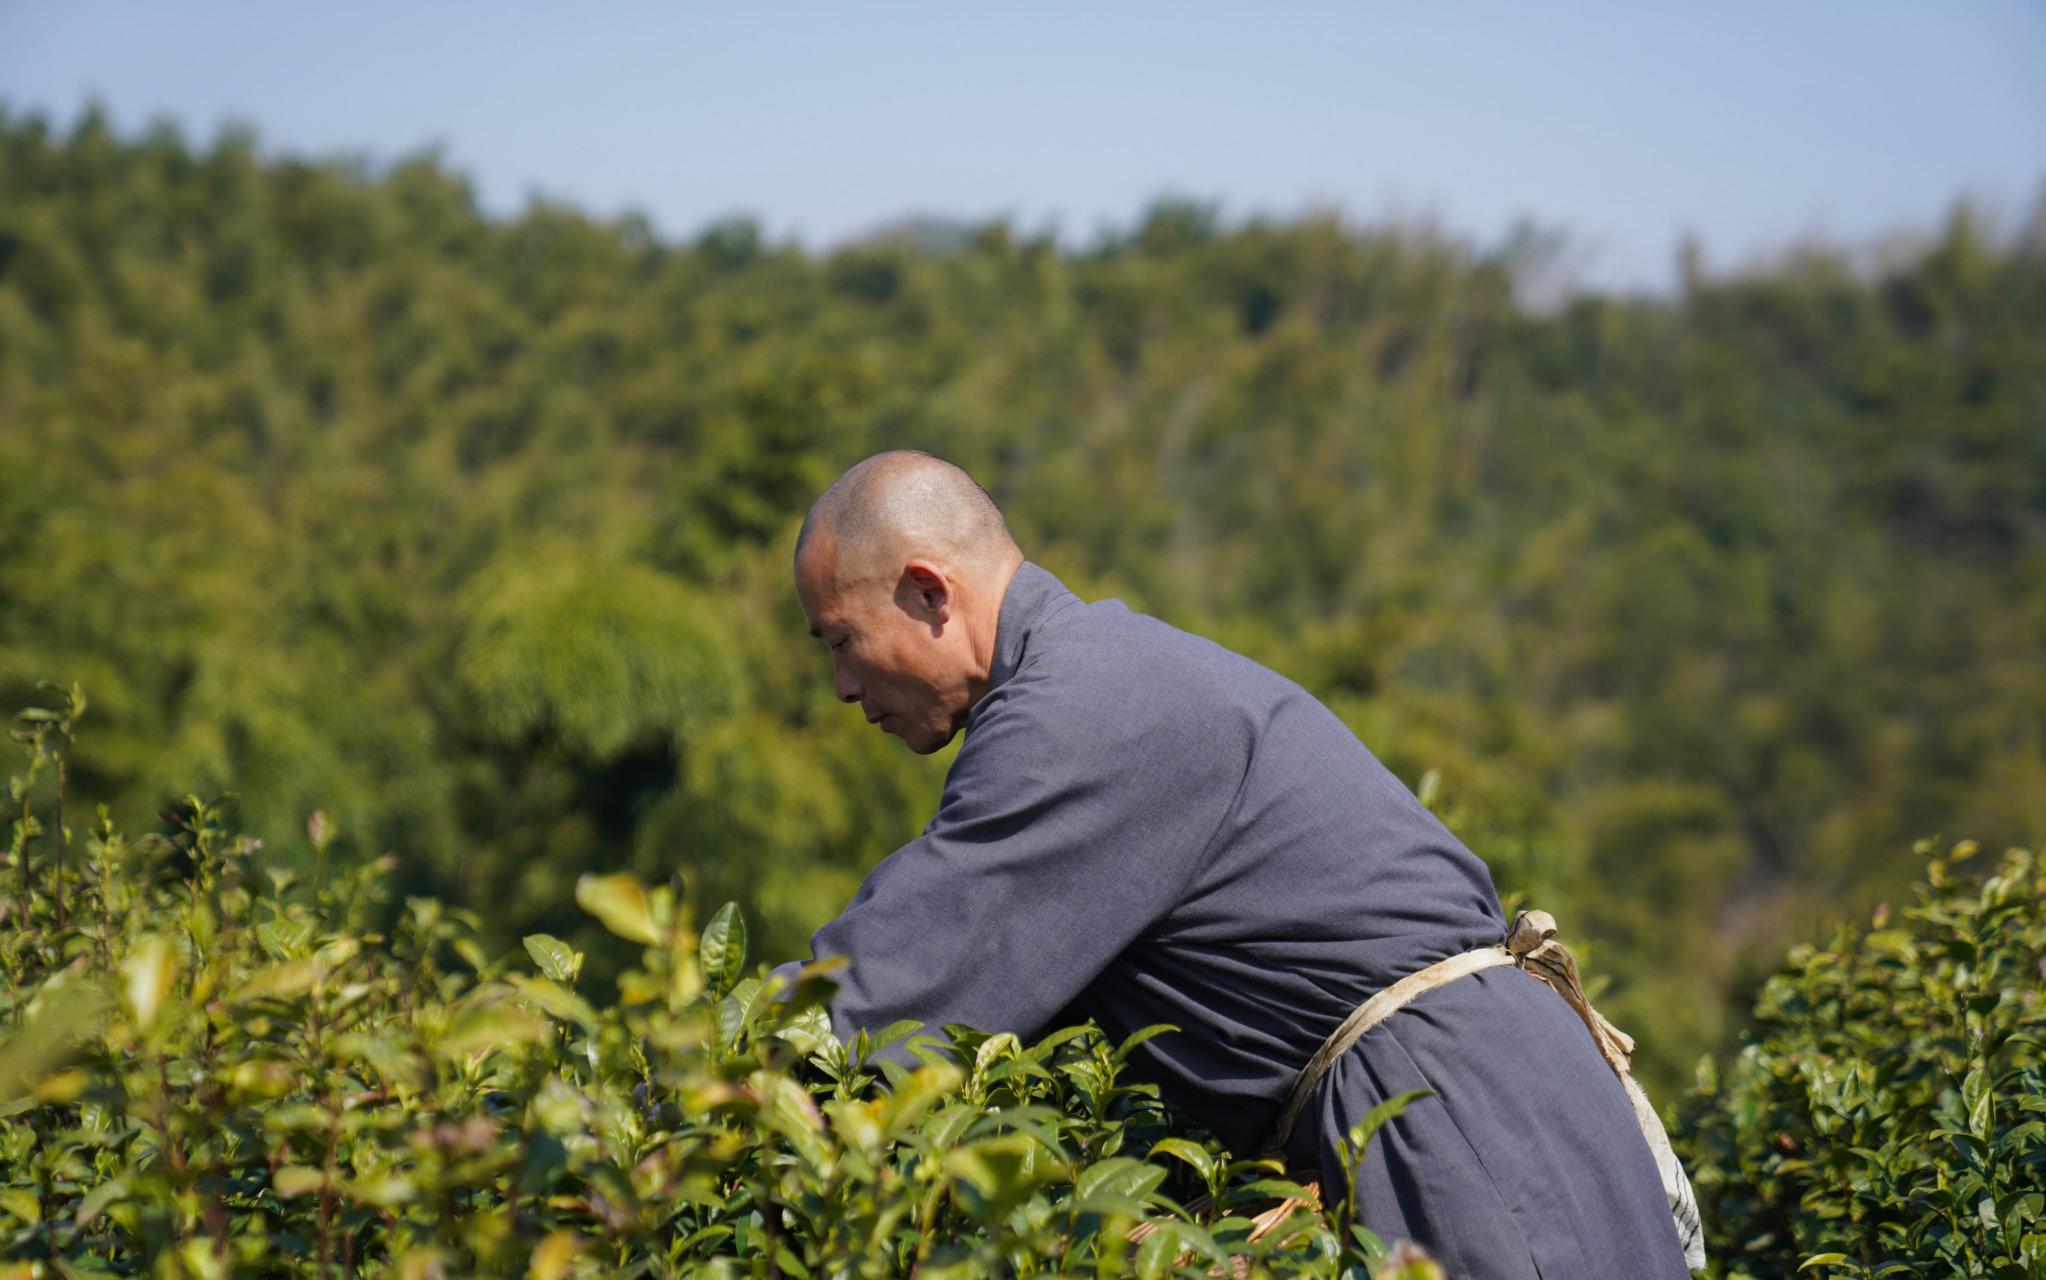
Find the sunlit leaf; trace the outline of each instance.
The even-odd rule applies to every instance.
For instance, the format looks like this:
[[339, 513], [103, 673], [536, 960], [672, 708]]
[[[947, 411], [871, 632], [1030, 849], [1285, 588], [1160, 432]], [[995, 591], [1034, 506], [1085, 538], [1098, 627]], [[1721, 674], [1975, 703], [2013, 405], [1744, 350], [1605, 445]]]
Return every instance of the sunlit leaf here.
[[152, 933], [138, 939], [122, 964], [123, 985], [122, 992], [131, 1015], [138, 1026], [146, 1028], [153, 1025], [179, 974], [178, 958], [169, 941], [160, 935]]
[[533, 978], [514, 973], [507, 975], [507, 980], [516, 987], [523, 996], [557, 1018], [587, 1027], [594, 1027], [598, 1020], [596, 1012], [577, 995], [554, 982], [544, 978]]
[[574, 982], [582, 957], [566, 944], [548, 934], [533, 934], [522, 939], [524, 947], [546, 978], [565, 985]]
[[1386, 1124], [1401, 1115], [1416, 1102], [1436, 1095], [1431, 1090], [1415, 1090], [1401, 1093], [1378, 1103], [1350, 1130], [1347, 1136], [1352, 1151], [1361, 1155], [1373, 1136]]
[[0, 1103], [22, 1099], [40, 1082], [75, 1059], [79, 1040], [106, 1006], [105, 998], [98, 989], [76, 982], [64, 982], [47, 988], [35, 998], [23, 1025], [0, 1045]]
[[264, 949], [275, 961], [286, 961], [295, 959], [303, 955], [311, 934], [310, 926], [301, 921], [281, 917], [259, 925], [255, 932]]
[[735, 903], [726, 903], [704, 927], [699, 943], [698, 957], [704, 981], [709, 985], [715, 997], [721, 998], [731, 990], [743, 976], [748, 945], [746, 925]]
[[321, 968], [315, 960], [307, 958], [274, 965], [260, 971], [240, 987], [230, 998], [235, 1003], [245, 1003], [259, 999], [290, 1000], [307, 994], [321, 979]]
[[1078, 1174], [1075, 1184], [1075, 1195], [1082, 1200], [1101, 1195], [1111, 1195], [1140, 1200], [1161, 1185], [1166, 1175], [1166, 1169], [1125, 1157], [1116, 1157], [1096, 1162]]
[[659, 944], [661, 936], [651, 913], [645, 891], [635, 877], [621, 873], [607, 876], [583, 875], [576, 884], [576, 902], [584, 909], [596, 917], [613, 933], [628, 940], [650, 945]]
[[1180, 1138], [1167, 1138], [1152, 1146], [1150, 1158], [1155, 1161], [1161, 1156], [1171, 1156], [1188, 1164], [1204, 1182], [1212, 1182], [1215, 1170], [1215, 1160], [1208, 1152], [1189, 1140]]
[[43, 1216], [41, 1206], [36, 1196], [30, 1192], [19, 1188], [0, 1188], [0, 1208], [31, 1225], [40, 1224]]
[[342, 1192], [352, 1199], [383, 1209], [394, 1209], [419, 1199], [419, 1186], [411, 1179], [398, 1175], [388, 1175], [369, 1179], [345, 1181], [341, 1184]]
[[460, 1015], [435, 1047], [436, 1053], [445, 1058], [464, 1057], [479, 1050], [539, 1042], [546, 1037], [545, 1025], [507, 1001], [498, 1001], [472, 1008]]

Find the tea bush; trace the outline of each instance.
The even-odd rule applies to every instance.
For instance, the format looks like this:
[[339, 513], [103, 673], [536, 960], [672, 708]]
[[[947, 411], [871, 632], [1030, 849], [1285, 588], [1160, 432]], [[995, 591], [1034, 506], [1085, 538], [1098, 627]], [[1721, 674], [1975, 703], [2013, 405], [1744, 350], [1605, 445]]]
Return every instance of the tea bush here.
[[1827, 947], [1799, 947], [1760, 993], [1751, 1040], [1723, 1075], [1709, 1058], [1700, 1067], [1699, 1091], [1677, 1141], [1691, 1159], [1715, 1255], [1726, 1274], [1776, 1278], [1799, 1270], [1846, 1275], [2046, 1277], [2046, 1061], [2046, 877], [2033, 853], [2012, 849], [1987, 877], [1958, 878], [1950, 868], [1976, 854], [1973, 844], [1920, 843], [1927, 873], [1907, 910], [1877, 909], [1870, 929], [1841, 928]]
[[[953, 1026], [947, 1038], [917, 1037], [908, 1023], [845, 1049], [828, 1032], [828, 966], [811, 966], [791, 991], [747, 975], [746, 924], [729, 905], [697, 932], [672, 887], [645, 888], [629, 876], [583, 877], [577, 900], [613, 932], [645, 948], [607, 1008], [577, 992], [582, 956], [555, 938], [535, 934], [512, 960], [484, 953], [473, 916], [427, 899], [386, 906], [390, 859], [301, 884], [196, 798], [169, 815], [171, 834], [128, 840], [105, 819], [75, 843], [63, 824], [63, 753], [83, 701], [74, 693], [64, 708], [24, 713], [31, 769], [14, 779], [11, 859], [0, 875], [0, 1013], [11, 1029], [0, 1049], [0, 1252], [20, 1275], [184, 1277], [390, 1275], [410, 1280], [469, 1274], [764, 1277], [1203, 1276], [1309, 1276], [1368, 1269], [1386, 1253], [1373, 1235], [1297, 1205], [1254, 1242], [1252, 1213], [1303, 1193], [1269, 1165], [1236, 1161], [1174, 1121], [1151, 1087], [1125, 1077], [1126, 1055], [1157, 1027], [1116, 1045], [1091, 1027], [1063, 1029], [1033, 1044]], [[1379, 1274], [1440, 1275], [1429, 1263], [1400, 1254]], [[308, 834], [323, 853], [335, 832], [318, 812]], [[1352, 1135], [1360, 1146], [1402, 1098]]]

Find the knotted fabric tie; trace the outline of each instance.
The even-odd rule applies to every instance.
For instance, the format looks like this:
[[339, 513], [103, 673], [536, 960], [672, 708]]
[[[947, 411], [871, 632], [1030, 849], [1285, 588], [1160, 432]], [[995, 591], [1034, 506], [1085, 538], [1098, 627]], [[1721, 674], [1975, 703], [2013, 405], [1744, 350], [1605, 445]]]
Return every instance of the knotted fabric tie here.
[[1279, 1156], [1299, 1116], [1329, 1067], [1371, 1030], [1419, 996], [1469, 974], [1512, 964], [1544, 982], [1578, 1014], [1606, 1062], [1622, 1083], [1656, 1163], [1689, 1269], [1696, 1271], [1705, 1267], [1702, 1225], [1693, 1189], [1669, 1142], [1663, 1123], [1630, 1071], [1634, 1041], [1602, 1016], [1586, 997], [1574, 956], [1554, 939], [1557, 929], [1552, 916], [1542, 911], [1521, 911], [1515, 918], [1504, 945], [1481, 948], [1448, 958], [1387, 986], [1356, 1009], [1323, 1044], [1290, 1087], [1267, 1146], [1267, 1156]]

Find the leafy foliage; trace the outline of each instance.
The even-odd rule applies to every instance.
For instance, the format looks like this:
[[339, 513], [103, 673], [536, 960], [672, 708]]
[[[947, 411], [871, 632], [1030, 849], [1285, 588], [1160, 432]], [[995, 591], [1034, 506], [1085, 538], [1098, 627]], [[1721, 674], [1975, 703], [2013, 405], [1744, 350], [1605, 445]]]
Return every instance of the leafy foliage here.
[[1870, 929], [1842, 928], [1827, 947], [1800, 946], [1764, 988], [1755, 1009], [1756, 1032], [1724, 1077], [1708, 1058], [1679, 1142], [1692, 1158], [1716, 1256], [1729, 1274], [1773, 1278], [1801, 1270], [1840, 1275], [2046, 1277], [2046, 975], [2046, 872], [2032, 853], [2012, 849], [1988, 877], [1956, 877], [1951, 864], [1974, 857], [1975, 846], [1920, 842], [1928, 876], [1902, 913], [1880, 906]]
[[[392, 863], [377, 859], [310, 886], [264, 861], [261, 842], [226, 830], [220, 807], [191, 800], [175, 813], [174, 835], [126, 840], [103, 814], [67, 881], [44, 858], [16, 856], [7, 867], [0, 915], [0, 1256], [20, 1275], [181, 1277], [387, 1275], [409, 1280], [458, 1275], [792, 1277], [1190, 1276], [1330, 1276], [1386, 1257], [1376, 1236], [1307, 1210], [1285, 1212], [1255, 1241], [1252, 1213], [1302, 1191], [1266, 1162], [1233, 1162], [1123, 1073], [1128, 1050], [1159, 1028], [1115, 1045], [1090, 1026], [1064, 1029], [1032, 1045], [959, 1027], [923, 1038], [907, 1023], [846, 1049], [830, 1034], [828, 966], [812, 965], [790, 991], [747, 975], [745, 923], [728, 905], [697, 935], [672, 885], [648, 889], [627, 873], [581, 879], [577, 901], [640, 953], [605, 1007], [576, 990], [584, 956], [552, 936], [525, 939], [535, 972], [484, 951], [473, 914], [415, 896], [380, 933]], [[78, 702], [27, 714], [21, 734], [37, 767], [60, 764]], [[1441, 1280], [1439, 1269], [1402, 1251], [1396, 1274]], [[13, 821], [18, 856], [37, 815], [25, 807]]]
[[1326, 700], [1410, 785], [1435, 770], [1437, 808], [1514, 893], [1567, 917], [1615, 984], [1599, 1001], [1667, 1071], [1727, 1034], [1729, 992], [1809, 908], [1897, 892], [1917, 833], [1964, 829], [1998, 845], [2044, 841], [2046, 565], [2046, 237], [1996, 239], [1969, 216], [1874, 268], [1819, 250], [1737, 279], [1693, 278], [1669, 301], [1586, 298], [1537, 314], [1515, 301], [1520, 261], [1411, 228], [1354, 229], [1329, 218], [1227, 227], [1199, 207], [1172, 204], [1081, 251], [991, 224], [940, 250], [883, 242], [809, 255], [734, 222], [681, 242], [551, 205], [486, 218], [462, 178], [427, 159], [380, 170], [265, 156], [242, 134], [195, 147], [168, 130], [122, 139], [93, 116], [64, 131], [18, 115], [0, 128], [0, 699], [60, 676], [92, 687], [106, 726], [72, 763], [74, 792], [137, 831], [180, 796], [241, 789], [240, 819], [280, 864], [311, 870], [306, 813], [330, 809], [337, 866], [403, 850], [398, 885], [475, 910], [496, 949], [543, 931], [582, 949], [599, 984], [634, 960], [572, 902], [581, 874], [684, 875], [697, 914], [741, 902], [763, 956], [789, 957], [934, 810], [945, 761], [914, 759], [837, 707], [787, 588], [787, 552], [805, 504], [843, 467], [880, 447], [919, 445], [966, 464], [1001, 500], [1026, 551], [1091, 598], [1110, 593], [1276, 667]]

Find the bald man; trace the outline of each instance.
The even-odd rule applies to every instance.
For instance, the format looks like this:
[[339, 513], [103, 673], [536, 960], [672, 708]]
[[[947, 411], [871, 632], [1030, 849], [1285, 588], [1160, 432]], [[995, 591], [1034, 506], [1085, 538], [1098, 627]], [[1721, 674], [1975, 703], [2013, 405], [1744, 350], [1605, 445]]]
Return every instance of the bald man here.
[[[1087, 605], [1022, 556], [992, 500], [960, 469], [922, 453], [896, 452], [861, 462], [816, 500], [797, 540], [795, 586], [812, 632], [831, 649], [836, 695], [921, 754], [966, 735], [930, 825], [872, 871], [843, 915], [814, 935], [814, 955], [845, 957], [832, 1020], [843, 1038], [907, 1019], [1022, 1035], [1093, 1018], [1114, 1038], [1162, 1022], [1181, 1029], [1142, 1045], [1132, 1065], [1242, 1156], [1265, 1151], [1290, 1086], [1351, 1012], [1399, 979], [1505, 939], [1507, 925], [1487, 870], [1314, 697], [1258, 664], [1109, 601]], [[1288, 1166], [1342, 1187], [1340, 1143], [1371, 1106], [1402, 1091], [1433, 1090], [1376, 1138], [1357, 1177], [1362, 1222], [1429, 1246], [1457, 1280], [1659, 1280], [1688, 1274], [1659, 1171], [1624, 1089], [1575, 1012], [1537, 979], [1510, 965], [1468, 974], [1409, 1003], [1334, 1058], [1282, 1143]]]

